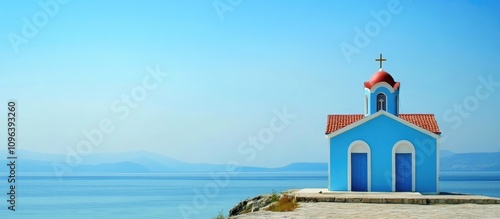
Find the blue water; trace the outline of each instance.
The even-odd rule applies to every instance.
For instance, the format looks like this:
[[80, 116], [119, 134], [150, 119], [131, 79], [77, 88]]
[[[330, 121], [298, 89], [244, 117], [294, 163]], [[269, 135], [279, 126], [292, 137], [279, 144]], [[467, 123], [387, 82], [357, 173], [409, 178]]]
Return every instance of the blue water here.
[[[220, 210], [225, 214], [234, 205], [241, 200], [264, 193], [277, 192], [293, 188], [323, 188], [327, 186], [327, 175], [314, 173], [249, 173], [234, 175], [229, 177], [215, 176], [209, 173], [191, 173], [183, 174], [139, 175], [91, 176], [83, 176], [67, 177], [60, 179], [53, 177], [33, 176], [19, 177], [17, 182], [16, 199], [16, 212], [7, 211], [8, 203], [3, 200], [0, 206], [0, 218], [151, 218], [210, 218], [217, 215]], [[466, 173], [445, 173], [441, 174], [440, 191], [486, 195], [500, 198], [500, 172]], [[7, 200], [8, 187], [6, 182], [0, 184], [4, 200]]]

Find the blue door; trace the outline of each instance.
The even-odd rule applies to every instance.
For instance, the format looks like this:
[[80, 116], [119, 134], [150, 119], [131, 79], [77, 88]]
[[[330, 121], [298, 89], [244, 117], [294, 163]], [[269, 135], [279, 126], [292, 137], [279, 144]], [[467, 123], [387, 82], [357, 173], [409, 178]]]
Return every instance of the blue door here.
[[397, 153], [396, 156], [396, 191], [404, 192], [407, 191], [412, 191], [412, 157], [411, 153]]
[[367, 153], [352, 153], [351, 156], [351, 191], [367, 191], [367, 186], [368, 182], [367, 177]]

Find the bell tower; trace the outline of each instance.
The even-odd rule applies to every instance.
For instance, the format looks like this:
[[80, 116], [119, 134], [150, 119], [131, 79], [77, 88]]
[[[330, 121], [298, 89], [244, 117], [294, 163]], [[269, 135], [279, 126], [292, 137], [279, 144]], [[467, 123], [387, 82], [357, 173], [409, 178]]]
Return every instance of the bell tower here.
[[365, 108], [364, 113], [365, 117], [375, 113], [381, 110], [383, 110], [396, 116], [398, 116], [399, 112], [399, 93], [400, 83], [395, 81], [393, 77], [388, 73], [382, 69], [382, 62], [387, 60], [383, 58], [381, 53], [380, 58], [375, 60], [380, 62], [380, 67], [379, 71], [374, 74], [370, 79], [370, 80], [364, 83], [365, 91], [364, 100], [364, 104]]

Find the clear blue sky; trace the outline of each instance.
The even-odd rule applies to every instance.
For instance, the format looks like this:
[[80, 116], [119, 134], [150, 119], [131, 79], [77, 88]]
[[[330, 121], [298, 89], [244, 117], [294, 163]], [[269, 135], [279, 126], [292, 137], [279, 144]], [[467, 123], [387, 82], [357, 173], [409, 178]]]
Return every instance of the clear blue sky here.
[[[19, 107], [19, 147], [36, 151], [63, 153], [85, 139], [82, 131], [96, 128], [102, 119], [111, 119], [115, 128], [112, 133], [105, 134], [102, 143], [93, 148], [93, 152], [111, 152], [141, 149], [153, 151], [176, 159], [193, 162], [224, 163], [234, 159], [244, 165], [263, 166], [277, 166], [300, 161], [327, 161], [328, 143], [324, 135], [327, 114], [363, 113], [363, 85], [379, 68], [374, 59], [382, 52], [388, 60], [383, 66], [401, 85], [401, 113], [434, 113], [446, 138], [441, 148], [458, 152], [500, 151], [499, 139], [500, 85], [484, 89], [479, 78], [500, 82], [500, 3], [496, 1], [314, 1], [243, 1], [233, 5], [224, 0], [218, 1], [219, 15], [213, 1], [74, 1], [58, 5], [40, 6], [51, 0], [21, 1], [0, 0], [0, 83], [1, 115], [5, 115], [7, 99], [17, 99]], [[147, 98], [122, 119], [112, 109], [112, 104], [141, 84], [147, 73], [145, 66], [157, 67], [170, 74], [154, 89], [148, 91]], [[276, 133], [262, 151], [256, 150], [256, 156], [251, 158], [248, 147], [239, 145], [268, 128], [275, 115], [272, 109], [283, 110], [296, 116], [283, 130]], [[356, 44], [357, 28], [370, 35], [365, 45]], [[359, 48], [358, 52], [347, 56], [341, 51], [342, 42]], [[391, 17], [389, 21], [381, 23], [372, 15], [372, 11], [378, 14], [387, 11]], [[469, 110], [462, 114], [455, 111], [454, 104], [469, 104]], [[31, 23], [37, 32], [24, 33]], [[389, 4], [399, 4], [391, 14]], [[476, 89], [480, 89], [481, 99], [477, 98]]]

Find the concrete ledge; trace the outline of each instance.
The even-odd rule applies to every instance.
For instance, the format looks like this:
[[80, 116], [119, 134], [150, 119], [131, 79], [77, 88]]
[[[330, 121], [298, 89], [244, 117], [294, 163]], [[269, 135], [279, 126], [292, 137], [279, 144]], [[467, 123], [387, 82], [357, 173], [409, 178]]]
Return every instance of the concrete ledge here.
[[405, 192], [333, 192], [326, 189], [302, 189], [294, 192], [295, 195], [298, 202], [329, 202], [352, 203], [380, 203], [403, 204], [431, 205], [436, 204], [500, 204], [500, 199], [491, 197], [471, 195], [423, 195], [419, 193]]

